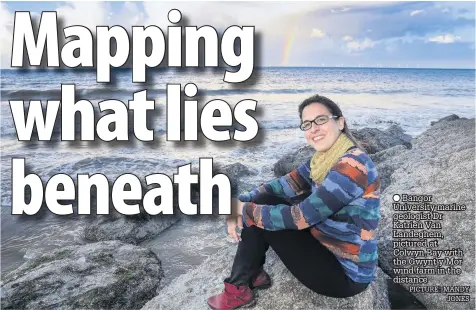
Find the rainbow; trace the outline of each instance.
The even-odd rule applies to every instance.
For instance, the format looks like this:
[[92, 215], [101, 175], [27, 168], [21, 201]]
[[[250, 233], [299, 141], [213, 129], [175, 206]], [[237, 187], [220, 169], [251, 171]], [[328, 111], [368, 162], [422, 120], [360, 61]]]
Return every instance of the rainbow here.
[[290, 31], [289, 32], [286, 38], [285, 44], [284, 46], [283, 55], [281, 63], [282, 66], [286, 66], [288, 63], [289, 58], [292, 47], [295, 39], [296, 29], [296, 27], [294, 30]]

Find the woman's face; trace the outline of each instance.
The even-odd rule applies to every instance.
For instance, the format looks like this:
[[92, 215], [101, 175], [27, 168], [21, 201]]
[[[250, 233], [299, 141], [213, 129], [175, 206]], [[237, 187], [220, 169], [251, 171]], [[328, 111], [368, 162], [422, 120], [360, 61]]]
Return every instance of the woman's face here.
[[[344, 118], [340, 117], [339, 119], [331, 119], [326, 123], [321, 125], [317, 125], [313, 123], [310, 129], [305, 131], [305, 136], [308, 143], [318, 151], [326, 151], [332, 146], [339, 136], [344, 127]], [[302, 113], [302, 122], [307, 121], [313, 121], [317, 116], [324, 115], [331, 115], [331, 112], [323, 105], [319, 103], [312, 103], [305, 107]]]

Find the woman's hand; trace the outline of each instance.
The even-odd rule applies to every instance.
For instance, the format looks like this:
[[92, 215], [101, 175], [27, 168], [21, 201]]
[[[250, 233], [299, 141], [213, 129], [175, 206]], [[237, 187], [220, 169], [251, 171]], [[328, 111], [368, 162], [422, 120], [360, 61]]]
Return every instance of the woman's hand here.
[[243, 203], [237, 199], [233, 198], [231, 202], [231, 215], [227, 216], [226, 218], [228, 230], [228, 234], [235, 240], [238, 242], [241, 240], [239, 235], [236, 230], [237, 230], [237, 227], [241, 229], [243, 228], [242, 213]]
[[242, 239], [241, 238], [237, 231], [237, 227], [239, 228], [243, 228], [243, 225], [241, 216], [237, 216], [239, 217], [229, 218], [227, 219], [228, 235], [233, 238], [236, 242], [238, 242]]

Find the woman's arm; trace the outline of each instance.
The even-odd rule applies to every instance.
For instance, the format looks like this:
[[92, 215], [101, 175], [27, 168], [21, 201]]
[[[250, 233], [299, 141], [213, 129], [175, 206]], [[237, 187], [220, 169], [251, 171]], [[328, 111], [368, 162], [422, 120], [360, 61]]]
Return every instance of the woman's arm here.
[[264, 193], [286, 199], [290, 199], [310, 192], [312, 181], [310, 177], [310, 159], [308, 161], [302, 164], [297, 168], [282, 177], [274, 179], [271, 181], [263, 184], [249, 192], [239, 195], [238, 199], [243, 202], [254, 202], [260, 194]]
[[279, 205], [260, 205], [250, 202], [244, 203], [242, 212], [244, 225], [249, 226], [254, 225], [267, 230], [298, 229], [304, 229], [321, 222], [347, 205], [354, 200], [364, 195], [369, 198], [378, 197], [379, 184], [378, 179], [370, 180], [375, 183], [368, 184], [369, 179], [365, 161], [368, 156], [356, 156], [352, 154], [345, 154], [333, 167], [318, 189], [307, 198], [299, 204], [290, 206], [281, 204]]

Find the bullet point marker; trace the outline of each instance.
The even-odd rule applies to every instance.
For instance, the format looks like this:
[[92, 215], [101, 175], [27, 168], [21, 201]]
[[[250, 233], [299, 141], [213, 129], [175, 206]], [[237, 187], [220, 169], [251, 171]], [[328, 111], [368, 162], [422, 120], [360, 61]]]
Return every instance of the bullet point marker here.
[[400, 195], [396, 194], [393, 196], [393, 200], [396, 202], [400, 201]]

